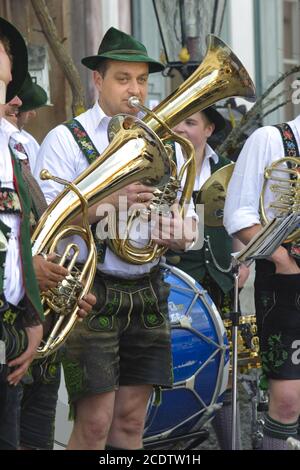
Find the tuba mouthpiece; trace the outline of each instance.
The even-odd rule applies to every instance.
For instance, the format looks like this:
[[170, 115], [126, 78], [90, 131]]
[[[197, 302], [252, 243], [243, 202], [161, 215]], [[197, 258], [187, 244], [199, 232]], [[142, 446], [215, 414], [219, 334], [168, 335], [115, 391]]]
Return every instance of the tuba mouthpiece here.
[[128, 99], [128, 105], [133, 108], [140, 108], [140, 104], [141, 104], [139, 100], [136, 96], [133, 96]]
[[47, 180], [52, 178], [52, 176], [48, 170], [44, 169], [40, 172], [40, 179], [43, 180]]

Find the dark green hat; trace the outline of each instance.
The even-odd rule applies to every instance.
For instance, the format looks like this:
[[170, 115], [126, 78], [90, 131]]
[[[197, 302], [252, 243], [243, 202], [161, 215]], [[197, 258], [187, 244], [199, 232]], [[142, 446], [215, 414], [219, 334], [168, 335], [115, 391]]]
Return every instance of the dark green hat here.
[[91, 69], [95, 70], [100, 62], [106, 59], [130, 62], [143, 62], [149, 64], [149, 73], [152, 73], [161, 71], [165, 68], [163, 64], [149, 57], [146, 49], [144, 45], [131, 36], [113, 27], [111, 27], [104, 36], [98, 51], [98, 55], [90, 56], [82, 59], [82, 64]]
[[22, 100], [22, 105], [19, 109], [20, 112], [24, 112], [32, 110], [46, 105], [47, 101], [47, 94], [43, 88], [35, 83], [33, 81], [29, 73], [28, 72], [22, 87], [17, 96]]
[[28, 59], [27, 48], [24, 40], [22, 36], [16, 28], [10, 23], [4, 19], [5, 18], [0, 17], [0, 34], [8, 39], [10, 44], [10, 50], [13, 57], [12, 72], [12, 81], [8, 85], [6, 95], [6, 101], [8, 102], [17, 95], [25, 79], [28, 68]]

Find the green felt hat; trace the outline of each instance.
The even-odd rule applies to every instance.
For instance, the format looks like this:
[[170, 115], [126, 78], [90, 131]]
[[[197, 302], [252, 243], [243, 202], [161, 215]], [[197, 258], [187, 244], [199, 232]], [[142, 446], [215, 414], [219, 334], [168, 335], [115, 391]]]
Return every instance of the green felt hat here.
[[113, 27], [111, 27], [104, 36], [99, 48], [97, 55], [86, 57], [82, 59], [82, 64], [94, 71], [102, 60], [106, 59], [129, 62], [143, 62], [149, 64], [149, 73], [152, 73], [161, 71], [165, 68], [163, 64], [149, 57], [146, 49], [144, 45], [131, 36]]
[[47, 94], [43, 88], [35, 83], [33, 81], [29, 73], [28, 72], [22, 87], [17, 96], [22, 100], [22, 105], [19, 109], [20, 112], [24, 112], [28, 111], [33, 110], [46, 105], [47, 101]]
[[8, 39], [10, 44], [10, 50], [13, 57], [12, 72], [12, 81], [7, 85], [6, 101], [8, 102], [17, 95], [25, 79], [28, 68], [28, 59], [27, 48], [24, 40], [22, 36], [16, 28], [4, 18], [0, 17], [0, 34]]

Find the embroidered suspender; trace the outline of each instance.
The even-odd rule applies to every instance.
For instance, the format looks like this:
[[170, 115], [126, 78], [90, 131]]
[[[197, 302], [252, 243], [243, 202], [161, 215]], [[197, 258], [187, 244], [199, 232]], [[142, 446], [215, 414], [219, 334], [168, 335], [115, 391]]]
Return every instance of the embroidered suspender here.
[[[290, 126], [286, 123], [282, 123], [274, 126], [278, 129], [281, 135], [284, 148], [284, 156], [291, 157], [300, 157], [299, 148], [294, 134]], [[297, 241], [292, 243], [289, 243], [286, 247], [291, 255], [298, 260], [300, 259], [300, 247]], [[291, 166], [288, 164], [289, 168]]]
[[[88, 134], [79, 121], [73, 119], [64, 123], [64, 125], [68, 128], [72, 135], [75, 141], [86, 158], [89, 164], [92, 164], [100, 155], [97, 149]], [[105, 256], [106, 249], [106, 245], [105, 241], [98, 238], [96, 233], [97, 223], [94, 223], [91, 228], [96, 246], [98, 263], [103, 263]]]
[[278, 124], [274, 126], [278, 129], [281, 135], [284, 148], [284, 150], [285, 156], [294, 157], [300, 157], [299, 148], [294, 134], [290, 126], [286, 123], [281, 123], [283, 124]]
[[23, 274], [23, 279], [26, 295], [34, 309], [39, 315], [42, 320], [43, 318], [43, 310], [40, 298], [40, 293], [34, 270], [31, 251], [30, 228], [30, 198], [22, 176], [20, 162], [11, 151], [13, 170], [14, 185], [19, 197], [21, 208], [20, 242], [20, 246]]

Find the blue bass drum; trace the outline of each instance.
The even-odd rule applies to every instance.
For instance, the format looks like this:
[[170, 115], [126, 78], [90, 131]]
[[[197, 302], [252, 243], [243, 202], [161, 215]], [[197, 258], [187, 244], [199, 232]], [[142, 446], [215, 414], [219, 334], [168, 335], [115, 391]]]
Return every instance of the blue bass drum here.
[[171, 325], [174, 381], [174, 389], [162, 389], [161, 403], [158, 407], [154, 404], [155, 398], [155, 393], [149, 404], [145, 428], [144, 441], [147, 446], [166, 439], [189, 435], [194, 432], [200, 430], [214, 414], [222, 399], [222, 395], [227, 386], [229, 371], [229, 348], [225, 329], [222, 320], [216, 307], [207, 293], [193, 278], [177, 268], [165, 265], [166, 271], [165, 279], [171, 286], [171, 292], [168, 300]]

